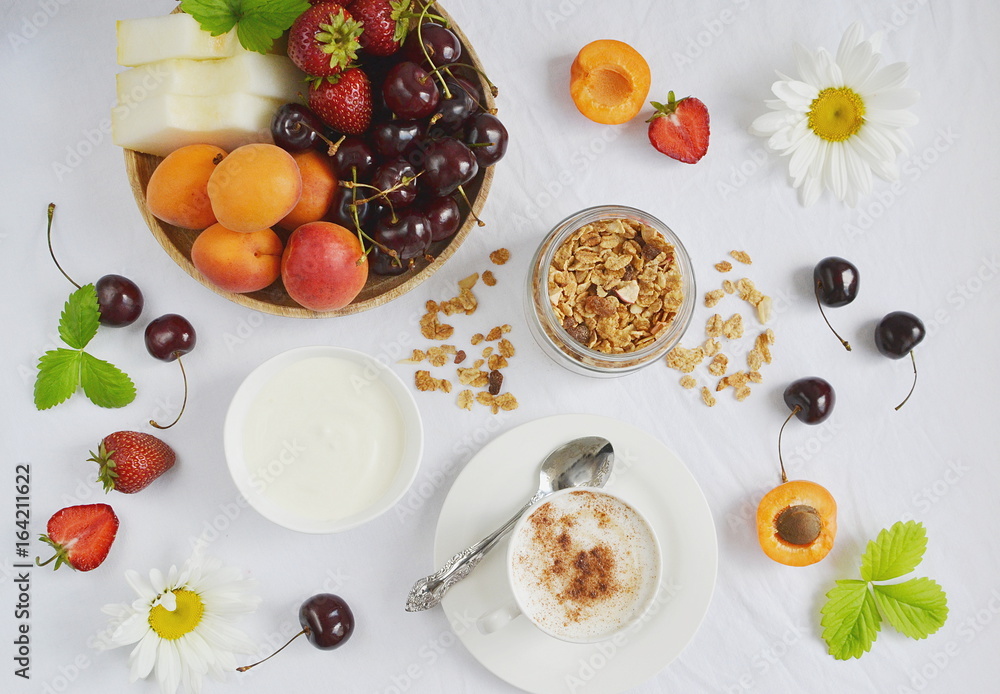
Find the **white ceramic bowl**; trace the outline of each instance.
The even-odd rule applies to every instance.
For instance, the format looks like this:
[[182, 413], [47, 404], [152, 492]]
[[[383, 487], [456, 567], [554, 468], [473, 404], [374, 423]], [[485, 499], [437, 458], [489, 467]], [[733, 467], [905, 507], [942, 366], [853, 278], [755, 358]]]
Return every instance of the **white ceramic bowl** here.
[[[423, 441], [422, 423], [413, 396], [400, 378], [380, 362], [362, 352], [330, 346], [311, 346], [289, 350], [266, 361], [249, 374], [233, 396], [224, 424], [224, 447], [229, 471], [238, 489], [251, 506], [268, 519], [284, 527], [305, 533], [333, 533], [353, 528], [380, 515], [401, 499], [415, 478], [422, 455]], [[341, 373], [335, 388], [313, 389], [323, 373]], [[272, 390], [278, 383], [303, 382], [303, 386], [284, 392], [284, 401]], [[317, 412], [330, 413], [338, 407], [343, 415], [314, 418]], [[288, 413], [301, 405], [301, 418]], [[316, 383], [309, 379], [315, 368]]]

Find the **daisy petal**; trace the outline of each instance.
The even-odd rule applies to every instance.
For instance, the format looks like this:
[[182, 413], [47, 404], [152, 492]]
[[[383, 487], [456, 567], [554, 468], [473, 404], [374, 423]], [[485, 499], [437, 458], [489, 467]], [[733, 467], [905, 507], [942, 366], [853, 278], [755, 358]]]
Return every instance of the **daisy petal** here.
[[788, 107], [794, 110], [804, 112], [808, 110], [812, 101], [817, 97], [819, 92], [816, 88], [802, 82], [794, 81], [789, 81], [775, 82], [772, 86], [772, 91], [776, 96], [784, 101]]
[[[866, 114], [865, 118], [867, 122], [886, 126], [890, 128], [895, 129], [906, 127], [912, 127], [918, 123], [918, 118], [910, 112], [905, 110], [878, 110]], [[903, 149], [901, 141], [899, 149]]]
[[905, 109], [916, 103], [919, 99], [920, 94], [917, 90], [908, 88], [896, 88], [869, 95], [861, 95], [864, 101], [869, 113], [878, 110], [894, 110]]
[[130, 682], [134, 682], [138, 679], [147, 677], [152, 670], [156, 662], [157, 651], [157, 647], [160, 642], [159, 638], [154, 631], [150, 629], [130, 654], [131, 667], [130, 678]]
[[788, 124], [788, 123], [796, 117], [788, 111], [771, 111], [760, 116], [753, 121], [750, 126], [750, 132], [755, 135], [762, 136], [768, 136], [777, 132]]
[[130, 587], [138, 594], [140, 599], [144, 601], [150, 601], [156, 597], [157, 591], [137, 572], [133, 570], [127, 570], [125, 573], [125, 578]]
[[909, 67], [907, 63], [899, 62], [887, 66], [874, 73], [866, 82], [863, 86], [864, 91], [869, 95], [876, 94], [883, 91], [900, 87], [907, 79], [909, 72]]
[[815, 85], [820, 83], [819, 76], [815, 68], [815, 60], [813, 55], [809, 52], [799, 43], [793, 44], [793, 51], [801, 80], [809, 84]]
[[837, 62], [843, 64], [848, 61], [852, 53], [857, 46], [863, 42], [863, 27], [860, 21], [856, 21], [848, 27], [843, 36], [839, 45], [837, 55]]

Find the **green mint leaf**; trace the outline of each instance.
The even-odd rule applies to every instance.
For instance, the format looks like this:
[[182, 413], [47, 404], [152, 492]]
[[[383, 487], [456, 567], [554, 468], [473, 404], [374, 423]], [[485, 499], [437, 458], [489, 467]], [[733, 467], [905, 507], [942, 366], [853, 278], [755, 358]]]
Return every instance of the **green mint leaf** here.
[[891, 528], [882, 530], [874, 541], [869, 542], [863, 555], [860, 572], [863, 579], [867, 581], [884, 581], [900, 577], [913, 571], [922, 559], [927, 545], [926, 531], [921, 523], [910, 521], [895, 523]]
[[76, 350], [57, 349], [48, 351], [39, 359], [38, 370], [34, 387], [34, 402], [38, 410], [48, 409], [63, 402], [68, 399], [75, 393], [80, 381], [81, 352]]
[[242, 0], [240, 16], [237, 26], [237, 36], [242, 46], [248, 50], [265, 53], [271, 48], [273, 41], [291, 26], [295, 19], [310, 7], [308, 0]]
[[947, 597], [941, 586], [929, 578], [916, 578], [898, 584], [874, 585], [875, 599], [879, 609], [889, 623], [899, 632], [913, 639], [922, 639], [936, 632], [945, 622], [948, 616]]
[[84, 392], [89, 399], [100, 407], [113, 408], [123, 407], [134, 400], [136, 393], [135, 387], [128, 375], [110, 363], [101, 360], [86, 353], [81, 353], [80, 380]]
[[203, 30], [207, 31], [214, 37], [228, 32], [237, 24], [241, 15], [240, 8], [242, 4], [240, 0], [182, 0], [180, 6], [182, 11], [192, 16], [199, 24]]
[[822, 616], [821, 624], [824, 628], [822, 636], [828, 645], [830, 655], [839, 660], [858, 658], [869, 651], [881, 628], [881, 620], [874, 600], [866, 582], [857, 580], [838, 580], [836, 587], [827, 593], [828, 600], [821, 610]]
[[96, 290], [93, 284], [87, 284], [74, 291], [68, 298], [61, 313], [58, 329], [60, 337], [68, 346], [78, 350], [84, 348], [96, 334], [99, 326], [100, 312]]

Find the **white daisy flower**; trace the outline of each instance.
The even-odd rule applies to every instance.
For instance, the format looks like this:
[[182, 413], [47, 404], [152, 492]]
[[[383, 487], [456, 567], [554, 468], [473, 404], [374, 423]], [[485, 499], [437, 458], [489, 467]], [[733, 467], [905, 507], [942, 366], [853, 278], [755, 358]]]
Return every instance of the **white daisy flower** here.
[[772, 85], [772, 92], [779, 98], [764, 102], [771, 111], [755, 119], [749, 128], [752, 134], [768, 138], [767, 147], [783, 156], [790, 156], [789, 173], [803, 205], [811, 205], [818, 199], [824, 186], [840, 200], [853, 207], [861, 196], [872, 192], [872, 172], [890, 182], [898, 178], [897, 155], [906, 151], [910, 139], [902, 128], [915, 125], [918, 119], [906, 109], [918, 100], [918, 91], [902, 87], [910, 70], [906, 63], [895, 63], [879, 69], [881, 33], [864, 40], [862, 26], [859, 22], [852, 25], [843, 36], [835, 59], [822, 47], [812, 54], [797, 43], [794, 48], [800, 79], [794, 79], [778, 72], [779, 80]]
[[225, 672], [236, 670], [235, 653], [253, 653], [256, 647], [243, 633], [229, 624], [235, 616], [255, 610], [260, 600], [252, 591], [255, 582], [243, 578], [241, 571], [196, 552], [179, 570], [173, 565], [166, 575], [156, 569], [150, 570], [148, 581], [135, 571], [127, 571], [124, 577], [139, 597], [130, 604], [114, 604], [103, 607], [103, 611], [112, 617], [108, 637], [97, 646], [104, 649], [136, 644], [130, 655], [130, 684], [154, 671], [162, 694], [174, 694], [182, 684], [185, 690], [196, 694], [201, 691], [201, 679], [207, 674], [221, 680]]

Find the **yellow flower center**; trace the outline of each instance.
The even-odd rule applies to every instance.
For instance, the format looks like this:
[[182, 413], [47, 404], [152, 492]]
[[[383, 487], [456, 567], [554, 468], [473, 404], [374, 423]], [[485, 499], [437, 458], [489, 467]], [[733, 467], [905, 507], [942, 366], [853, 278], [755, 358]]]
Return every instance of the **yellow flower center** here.
[[811, 104], [808, 116], [808, 127], [822, 139], [833, 142], [841, 142], [856, 134], [864, 123], [865, 105], [860, 96], [849, 87], [825, 88]]
[[176, 609], [171, 611], [160, 605], [156, 605], [150, 610], [149, 625], [161, 638], [168, 640], [175, 640], [194, 630], [201, 621], [204, 611], [204, 605], [199, 595], [189, 590], [180, 589], [172, 591], [176, 599]]

